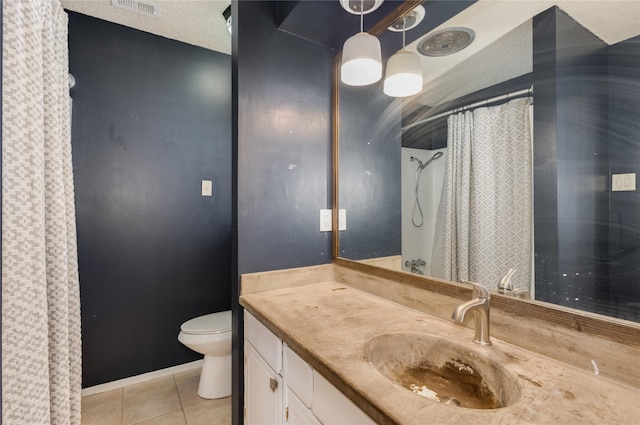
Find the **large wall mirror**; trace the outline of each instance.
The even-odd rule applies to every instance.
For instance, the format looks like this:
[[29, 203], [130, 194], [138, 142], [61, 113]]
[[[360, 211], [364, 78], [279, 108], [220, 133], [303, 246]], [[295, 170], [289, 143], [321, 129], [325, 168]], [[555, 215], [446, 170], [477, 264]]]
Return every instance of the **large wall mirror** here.
[[[422, 65], [423, 91], [402, 99], [384, 95], [383, 80], [363, 88], [339, 84], [339, 209], [346, 211], [346, 229], [339, 231], [339, 257], [401, 271], [453, 281], [471, 280], [514, 298], [533, 299], [635, 322], [640, 322], [640, 165], [640, 5], [639, 1], [424, 1], [404, 20], [406, 49], [417, 54]], [[384, 62], [403, 46], [402, 24], [378, 34]]]

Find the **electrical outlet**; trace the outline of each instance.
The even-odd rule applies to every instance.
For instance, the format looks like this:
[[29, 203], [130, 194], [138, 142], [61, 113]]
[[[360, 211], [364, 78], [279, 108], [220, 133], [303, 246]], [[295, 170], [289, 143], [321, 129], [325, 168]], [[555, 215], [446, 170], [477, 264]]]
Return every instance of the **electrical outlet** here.
[[320, 212], [320, 231], [322, 232], [331, 231], [332, 229], [332, 210], [328, 209], [321, 209]]
[[337, 230], [341, 231], [346, 230], [346, 209], [339, 209], [339, 216], [338, 223], [339, 229]]
[[204, 196], [208, 196], [208, 197], [212, 196], [212, 181], [208, 180], [202, 180], [201, 187], [201, 195]]

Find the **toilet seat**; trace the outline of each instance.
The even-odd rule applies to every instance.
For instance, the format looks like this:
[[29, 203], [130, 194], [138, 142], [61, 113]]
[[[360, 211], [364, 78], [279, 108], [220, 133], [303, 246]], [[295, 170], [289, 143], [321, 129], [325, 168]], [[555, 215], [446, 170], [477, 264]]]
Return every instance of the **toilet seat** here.
[[187, 334], [197, 335], [214, 334], [230, 332], [232, 328], [231, 319], [231, 311], [225, 311], [221, 312], [200, 316], [184, 322], [181, 326], [181, 331]]

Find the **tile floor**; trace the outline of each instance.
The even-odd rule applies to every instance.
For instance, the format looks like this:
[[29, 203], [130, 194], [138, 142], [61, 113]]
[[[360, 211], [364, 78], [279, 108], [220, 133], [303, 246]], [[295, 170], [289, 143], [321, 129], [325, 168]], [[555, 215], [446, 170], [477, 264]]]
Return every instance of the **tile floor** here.
[[82, 401], [82, 425], [231, 425], [231, 401], [230, 397], [222, 399], [210, 400], [200, 398], [197, 394], [200, 370], [197, 368], [118, 389], [84, 397]]

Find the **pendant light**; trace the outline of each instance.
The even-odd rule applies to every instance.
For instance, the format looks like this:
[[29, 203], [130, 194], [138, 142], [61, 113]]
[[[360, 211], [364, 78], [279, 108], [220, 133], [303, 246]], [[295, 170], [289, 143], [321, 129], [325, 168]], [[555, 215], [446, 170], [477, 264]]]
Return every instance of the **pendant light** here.
[[393, 97], [405, 97], [417, 94], [422, 90], [423, 86], [422, 66], [420, 57], [417, 53], [406, 50], [405, 45], [406, 17], [402, 17], [402, 48], [387, 61], [386, 74], [383, 86], [383, 90], [386, 95]]
[[[363, 86], [375, 83], [381, 79], [382, 75], [381, 49], [379, 40], [375, 37], [363, 31], [363, 23], [364, 9], [363, 0], [360, 0], [360, 32], [354, 35], [345, 41], [342, 52], [341, 81], [345, 84], [353, 86]], [[368, 12], [372, 11], [370, 8]]]

